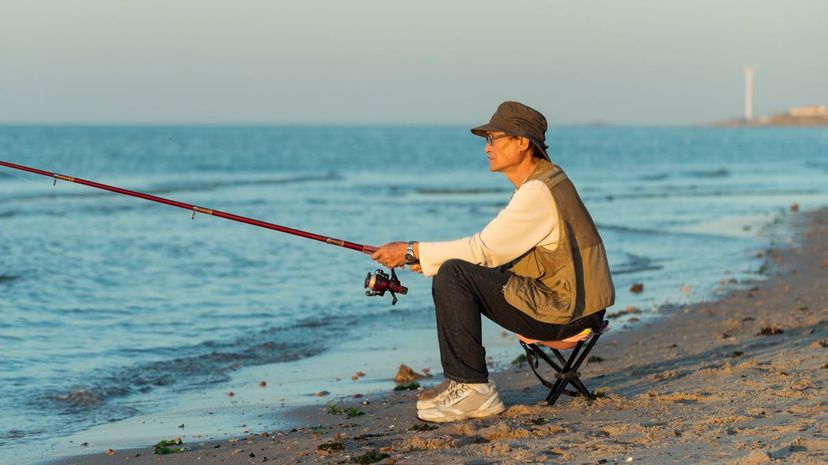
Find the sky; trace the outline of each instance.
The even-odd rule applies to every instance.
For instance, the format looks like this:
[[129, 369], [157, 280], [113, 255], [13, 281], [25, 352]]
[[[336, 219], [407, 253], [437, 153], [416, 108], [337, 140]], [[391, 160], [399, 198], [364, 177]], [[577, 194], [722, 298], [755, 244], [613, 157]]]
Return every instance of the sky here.
[[486, 121], [501, 100], [519, 100], [543, 112], [552, 124], [596, 123], [659, 125], [692, 125], [741, 116], [743, 109], [743, 65], [755, 66], [754, 115], [772, 114], [796, 105], [828, 103], [828, 1], [772, 1], [564, 0], [465, 1], [329, 0], [0, 0], [0, 123], [163, 124], [425, 124], [475, 124]]

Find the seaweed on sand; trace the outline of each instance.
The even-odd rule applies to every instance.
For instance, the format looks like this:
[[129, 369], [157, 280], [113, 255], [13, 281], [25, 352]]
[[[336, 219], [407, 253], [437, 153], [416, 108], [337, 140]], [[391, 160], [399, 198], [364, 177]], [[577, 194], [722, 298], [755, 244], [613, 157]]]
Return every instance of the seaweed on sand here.
[[351, 460], [352, 463], [365, 464], [369, 464], [373, 463], [378, 462], [388, 457], [390, 455], [382, 453], [375, 449], [374, 449], [364, 454], [353, 458]]
[[158, 455], [163, 455], [177, 453], [181, 453], [185, 451], [185, 447], [169, 447], [172, 446], [179, 446], [183, 444], [182, 438], [177, 438], [173, 440], [162, 440], [157, 443], [154, 447], [154, 453]]
[[394, 391], [416, 390], [420, 388], [420, 384], [416, 382], [411, 382], [413, 383], [397, 385], [394, 389]]

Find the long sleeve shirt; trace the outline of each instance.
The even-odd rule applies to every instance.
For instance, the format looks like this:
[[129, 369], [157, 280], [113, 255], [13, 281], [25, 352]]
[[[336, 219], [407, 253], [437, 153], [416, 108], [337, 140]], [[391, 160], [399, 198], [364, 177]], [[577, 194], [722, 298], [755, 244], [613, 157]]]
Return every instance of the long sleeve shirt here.
[[551, 250], [557, 246], [560, 234], [556, 204], [549, 190], [543, 182], [538, 180], [531, 180], [523, 184], [516, 190], [507, 206], [479, 232], [471, 236], [449, 241], [419, 243], [419, 258], [424, 276], [434, 276], [444, 262], [450, 259], [459, 259], [482, 266], [492, 268], [508, 263], [535, 247], [540, 246]]

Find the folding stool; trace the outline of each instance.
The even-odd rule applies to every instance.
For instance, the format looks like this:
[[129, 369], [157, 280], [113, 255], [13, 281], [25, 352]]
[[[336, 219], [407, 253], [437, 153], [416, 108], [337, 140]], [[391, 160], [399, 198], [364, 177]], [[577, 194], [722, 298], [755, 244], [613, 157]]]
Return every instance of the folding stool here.
[[[571, 396], [576, 396], [580, 393], [592, 401], [596, 397], [589, 391], [580, 379], [580, 373], [577, 371], [588, 355], [602, 334], [606, 332], [609, 324], [608, 320], [603, 320], [601, 327], [597, 329], [586, 329], [574, 336], [557, 341], [546, 341], [534, 340], [518, 335], [519, 342], [526, 352], [527, 361], [532, 370], [541, 383], [551, 389], [545, 400], [548, 405], [553, 405], [561, 394], [565, 392]], [[541, 359], [554, 369], [554, 384], [539, 374], [538, 366]], [[548, 347], [560, 363], [560, 365], [550, 358], [548, 354], [539, 346]], [[572, 350], [568, 358], [564, 358], [560, 350]], [[566, 390], [567, 384], [572, 385], [577, 391]]]

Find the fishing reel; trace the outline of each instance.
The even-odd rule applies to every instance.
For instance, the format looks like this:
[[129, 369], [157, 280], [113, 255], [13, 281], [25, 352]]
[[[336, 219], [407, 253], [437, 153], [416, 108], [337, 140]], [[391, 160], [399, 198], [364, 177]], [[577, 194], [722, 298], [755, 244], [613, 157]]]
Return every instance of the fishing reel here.
[[369, 272], [366, 277], [364, 282], [364, 286], [366, 290], [366, 296], [384, 296], [386, 291], [390, 292], [392, 299], [392, 305], [396, 304], [398, 300], [395, 293], [403, 294], [407, 294], [407, 287], [402, 286], [392, 267], [390, 276], [381, 269], [377, 269], [373, 274]]

